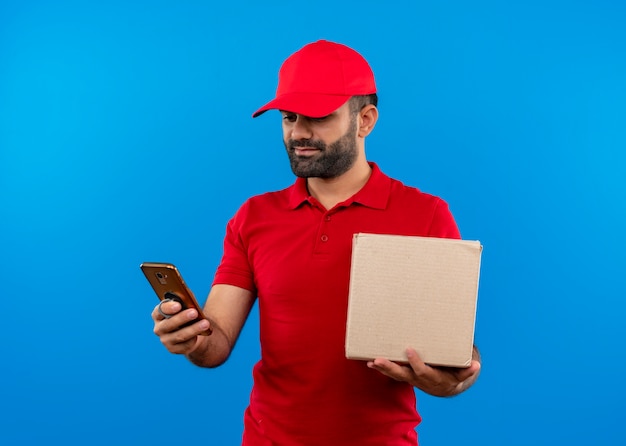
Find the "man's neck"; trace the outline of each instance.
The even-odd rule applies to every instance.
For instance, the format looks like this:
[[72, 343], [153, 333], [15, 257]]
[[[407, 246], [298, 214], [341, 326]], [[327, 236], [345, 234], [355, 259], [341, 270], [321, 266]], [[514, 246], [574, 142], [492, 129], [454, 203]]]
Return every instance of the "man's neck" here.
[[360, 160], [345, 173], [337, 177], [329, 179], [313, 177], [307, 179], [307, 185], [309, 193], [315, 198], [328, 210], [351, 197], [363, 187], [367, 182], [371, 174], [371, 168], [365, 160], [361, 161]]

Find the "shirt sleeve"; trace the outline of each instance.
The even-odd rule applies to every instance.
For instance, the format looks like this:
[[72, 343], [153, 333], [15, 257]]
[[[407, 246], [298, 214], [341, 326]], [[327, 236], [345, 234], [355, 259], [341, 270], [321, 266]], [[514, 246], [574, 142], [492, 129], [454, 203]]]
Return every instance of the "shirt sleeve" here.
[[256, 288], [254, 282], [254, 275], [249, 261], [247, 245], [245, 240], [244, 231], [248, 207], [246, 202], [227, 224], [223, 247], [223, 255], [214, 278], [213, 285], [218, 284], [226, 284], [235, 286], [246, 289], [256, 294]]
[[434, 237], [457, 239], [461, 239], [461, 236], [457, 225], [447, 203], [441, 199], [438, 199], [436, 203], [430, 228], [429, 227], [428, 235]]

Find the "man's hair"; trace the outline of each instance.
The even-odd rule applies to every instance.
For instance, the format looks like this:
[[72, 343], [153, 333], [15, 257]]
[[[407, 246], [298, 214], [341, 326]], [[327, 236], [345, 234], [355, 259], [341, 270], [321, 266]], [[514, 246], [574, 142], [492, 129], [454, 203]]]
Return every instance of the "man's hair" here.
[[349, 103], [350, 111], [353, 115], [359, 113], [362, 108], [366, 106], [371, 104], [377, 107], [378, 101], [378, 97], [376, 93], [372, 94], [366, 95], [359, 95], [353, 96], [349, 99]]

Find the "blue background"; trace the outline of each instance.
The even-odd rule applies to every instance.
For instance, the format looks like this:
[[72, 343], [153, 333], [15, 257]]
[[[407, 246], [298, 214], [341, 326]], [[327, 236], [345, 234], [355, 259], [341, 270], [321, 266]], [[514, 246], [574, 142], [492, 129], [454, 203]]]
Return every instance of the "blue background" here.
[[2, 326], [0, 381], [0, 444], [38, 444], [95, 445], [238, 444], [251, 384], [251, 368], [258, 358], [258, 316], [254, 311], [229, 362], [217, 370], [201, 370], [166, 352], [152, 332], [150, 314], [156, 299], [138, 268], [143, 260], [175, 262], [200, 300], [205, 300], [219, 256], [226, 222], [247, 196], [288, 186], [293, 180], [282, 146], [279, 115], [271, 112], [253, 121], [250, 114], [274, 95], [279, 65], [287, 56], [308, 42], [323, 38], [348, 44], [366, 56], [376, 73], [380, 98], [380, 121], [367, 142], [367, 154], [389, 175], [448, 200], [465, 239], [479, 239], [484, 246], [476, 335], [485, 362], [480, 380], [469, 392], [450, 400], [417, 395], [424, 420], [418, 431], [423, 445], [476, 444], [489, 445], [626, 444], [626, 394], [622, 377], [626, 364], [624, 344], [626, 143], [626, 7], [619, 1], [338, 2], [89, 2], [67, 1], [5, 1], [0, 4], [0, 267]]

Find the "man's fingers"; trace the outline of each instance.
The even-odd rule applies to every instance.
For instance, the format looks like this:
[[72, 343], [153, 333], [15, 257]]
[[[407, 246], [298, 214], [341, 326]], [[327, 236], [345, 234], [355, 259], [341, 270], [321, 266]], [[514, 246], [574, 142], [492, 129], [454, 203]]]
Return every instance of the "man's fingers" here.
[[157, 305], [156, 309], [161, 319], [173, 316], [174, 315], [181, 311], [182, 307], [180, 303], [176, 301], [172, 300], [162, 301], [159, 305]]
[[[204, 319], [192, 325], [182, 328], [178, 326], [172, 329], [169, 324], [180, 324], [180, 321], [187, 312], [186, 312], [169, 319], [164, 320], [155, 324], [155, 333], [159, 338], [162, 344], [172, 353], [181, 354], [185, 354], [192, 350], [197, 343], [199, 339], [198, 337], [210, 328], [210, 324], [208, 320]], [[183, 323], [187, 321], [183, 319]]]
[[[156, 315], [153, 311], [153, 317], [155, 321], [153, 332], [160, 337], [169, 333], [173, 333], [179, 331], [181, 326], [197, 318], [199, 313], [194, 309], [188, 309], [182, 312], [173, 313], [171, 317], [165, 318], [156, 308]], [[208, 324], [207, 320], [204, 324]]]
[[417, 353], [414, 349], [409, 348], [406, 353], [409, 361], [408, 366], [398, 364], [383, 358], [378, 358], [367, 363], [369, 367], [375, 369], [389, 377], [398, 380], [412, 382], [415, 376], [422, 376], [432, 372], [432, 369], [422, 361]]
[[409, 363], [415, 374], [419, 376], [425, 375], [432, 371], [432, 368], [423, 362], [416, 351], [411, 348], [407, 348], [406, 352]]
[[386, 376], [399, 381], [409, 381], [411, 378], [411, 374], [410, 370], [406, 367], [392, 362], [386, 359], [380, 358], [375, 359], [375, 360], [368, 362], [367, 366], [378, 371]]

